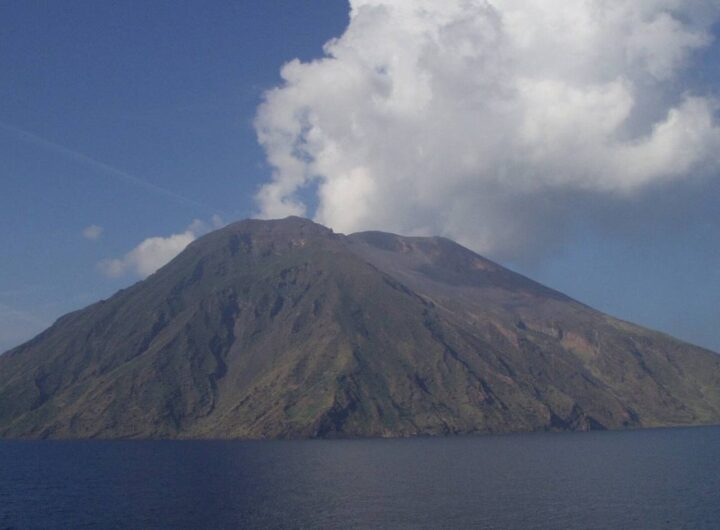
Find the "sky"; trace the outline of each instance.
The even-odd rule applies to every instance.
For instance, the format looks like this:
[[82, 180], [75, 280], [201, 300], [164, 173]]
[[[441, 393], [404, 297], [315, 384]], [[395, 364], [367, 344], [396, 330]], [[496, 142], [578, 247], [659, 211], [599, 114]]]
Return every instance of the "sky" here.
[[720, 44], [720, 3], [716, 0], [590, 0], [573, 4], [551, 0], [453, 0], [166, 1], [140, 2], [3, 0], [0, 4], [0, 237], [0, 352], [27, 340], [63, 314], [102, 299], [152, 273], [201, 234], [241, 218], [305, 215], [344, 233], [375, 228], [410, 235], [443, 235], [603, 311], [720, 352]]

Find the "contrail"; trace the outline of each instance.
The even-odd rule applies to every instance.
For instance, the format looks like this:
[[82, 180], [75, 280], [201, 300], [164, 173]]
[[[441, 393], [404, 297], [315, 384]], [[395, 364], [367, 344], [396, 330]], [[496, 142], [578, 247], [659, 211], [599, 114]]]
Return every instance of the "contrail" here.
[[216, 213], [225, 213], [211, 206], [184, 196], [173, 191], [146, 181], [125, 171], [116, 168], [59, 144], [48, 140], [30, 132], [0, 121], [0, 128], [21, 140], [31, 144], [38, 145], [52, 152], [96, 170], [107, 175], [112, 176], [130, 183], [149, 191], [188, 205], [197, 206], [210, 210]]

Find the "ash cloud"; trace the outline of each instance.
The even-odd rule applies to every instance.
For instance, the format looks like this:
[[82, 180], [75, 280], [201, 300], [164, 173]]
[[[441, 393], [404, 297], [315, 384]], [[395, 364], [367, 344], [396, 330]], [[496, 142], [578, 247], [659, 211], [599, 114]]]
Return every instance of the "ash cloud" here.
[[571, 3], [545, 0], [351, 0], [350, 21], [345, 33], [325, 45], [323, 58], [306, 64], [294, 59], [282, 68], [283, 85], [267, 92], [255, 120], [257, 135], [275, 172], [256, 196], [259, 216], [313, 215], [317, 221], [344, 232], [376, 228], [410, 234], [443, 234], [496, 257], [515, 259], [541, 254], [563, 243], [575, 222], [604, 223], [597, 205], [607, 205], [607, 211], [649, 207], [650, 198], [680, 189], [702, 189], [720, 170], [720, 125], [717, 118], [718, 100], [684, 82], [693, 60], [713, 43], [712, 25], [720, 15], [720, 6], [716, 0], [592, 0]]

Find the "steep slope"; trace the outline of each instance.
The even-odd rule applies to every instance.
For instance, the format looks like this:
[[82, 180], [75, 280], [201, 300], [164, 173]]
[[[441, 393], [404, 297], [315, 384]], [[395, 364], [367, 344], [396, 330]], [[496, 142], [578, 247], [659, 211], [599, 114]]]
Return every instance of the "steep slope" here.
[[335, 436], [400, 436], [426, 434], [586, 429], [720, 423], [720, 356], [604, 315], [441, 238], [408, 238], [376, 232], [342, 236], [307, 220], [290, 218], [279, 221], [243, 221], [202, 237], [154, 275], [106, 300], [65, 316], [38, 337], [0, 357], [0, 436], [117, 438], [178, 437], [241, 438]]

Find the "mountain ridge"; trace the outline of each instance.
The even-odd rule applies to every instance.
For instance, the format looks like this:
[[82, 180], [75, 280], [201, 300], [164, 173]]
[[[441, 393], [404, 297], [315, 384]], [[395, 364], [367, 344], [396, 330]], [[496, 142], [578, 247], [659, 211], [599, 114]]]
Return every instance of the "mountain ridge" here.
[[35, 338], [0, 356], [0, 436], [11, 438], [267, 438], [424, 435], [551, 430], [587, 430], [720, 423], [720, 355], [609, 316], [505, 268], [445, 238], [404, 237], [375, 231], [343, 235], [299, 217], [273, 221], [243, 220], [203, 236], [156, 273], [102, 301], [66, 315]]

